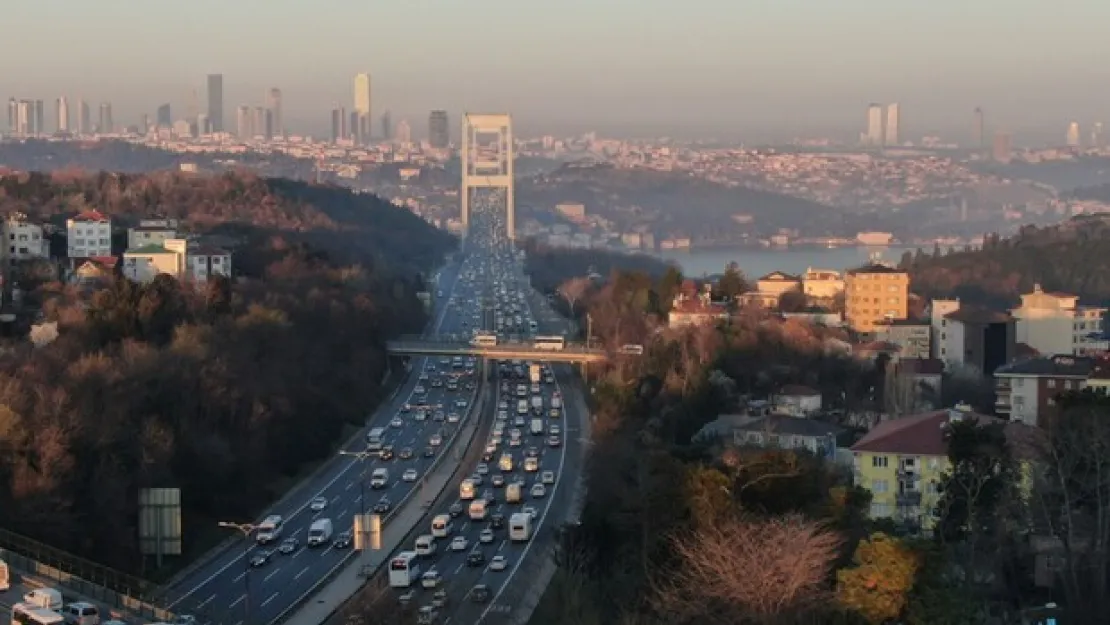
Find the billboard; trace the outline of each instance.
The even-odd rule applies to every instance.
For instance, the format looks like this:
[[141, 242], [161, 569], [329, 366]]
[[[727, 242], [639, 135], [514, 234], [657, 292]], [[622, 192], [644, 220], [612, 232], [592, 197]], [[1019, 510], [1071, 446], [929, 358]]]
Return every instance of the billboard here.
[[166, 555], [182, 555], [181, 493], [179, 488], [146, 488], [139, 491], [139, 536], [141, 553], [145, 555], [154, 555], [160, 558]]

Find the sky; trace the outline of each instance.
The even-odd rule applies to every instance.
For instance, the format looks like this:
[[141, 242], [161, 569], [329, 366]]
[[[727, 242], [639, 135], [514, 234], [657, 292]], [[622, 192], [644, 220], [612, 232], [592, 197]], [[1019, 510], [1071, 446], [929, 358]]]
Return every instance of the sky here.
[[1110, 2], [1103, 0], [461, 0], [39, 0], [6, 3], [0, 14], [0, 96], [52, 100], [60, 95], [112, 103], [117, 122], [131, 124], [163, 102], [172, 102], [175, 118], [184, 114], [194, 88], [203, 110], [205, 74], [223, 73], [227, 121], [239, 104], [263, 105], [267, 88], [282, 88], [287, 127], [322, 134], [334, 105], [351, 106], [352, 77], [360, 71], [372, 74], [374, 117], [389, 108], [395, 123], [407, 117], [417, 137], [425, 134], [429, 109], [448, 109], [455, 127], [462, 112], [512, 112], [518, 133], [595, 131], [620, 136], [720, 136], [757, 141], [823, 135], [852, 138], [862, 131], [869, 102], [899, 102], [905, 137], [939, 134], [953, 140], [967, 140], [973, 108], [983, 106], [990, 127], [1011, 131], [1018, 137], [1042, 134], [1062, 140], [1068, 121], [1110, 123]]

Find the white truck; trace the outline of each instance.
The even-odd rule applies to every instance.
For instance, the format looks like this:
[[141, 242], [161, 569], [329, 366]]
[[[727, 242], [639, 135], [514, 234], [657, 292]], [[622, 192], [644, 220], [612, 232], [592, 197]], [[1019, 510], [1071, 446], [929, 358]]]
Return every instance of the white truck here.
[[333, 524], [330, 518], [324, 518], [313, 521], [308, 532], [307, 541], [308, 546], [313, 547], [326, 545], [331, 539], [333, 532]]
[[543, 397], [540, 395], [534, 395], [531, 399], [531, 408], [533, 413], [537, 415], [541, 415], [543, 411]]
[[509, 523], [509, 537], [512, 542], [525, 542], [530, 539], [532, 531], [532, 514], [526, 513], [515, 513], [510, 516]]
[[543, 419], [539, 418], [532, 418], [530, 424], [530, 431], [533, 436], [538, 436], [543, 435], [544, 431], [544, 426]]
[[529, 379], [532, 384], [539, 384], [542, 379], [542, 369], [541, 365], [537, 364], [532, 364], [529, 368]]
[[488, 510], [487, 500], [483, 499], [475, 499], [470, 503], [468, 511], [469, 518], [474, 521], [482, 521], [487, 518]]
[[510, 504], [520, 503], [522, 496], [522, 485], [518, 482], [512, 482], [507, 485], [505, 491], [506, 502]]
[[468, 478], [463, 480], [460, 484], [459, 496], [460, 500], [473, 500], [475, 497], [475, 483], [470, 479]]

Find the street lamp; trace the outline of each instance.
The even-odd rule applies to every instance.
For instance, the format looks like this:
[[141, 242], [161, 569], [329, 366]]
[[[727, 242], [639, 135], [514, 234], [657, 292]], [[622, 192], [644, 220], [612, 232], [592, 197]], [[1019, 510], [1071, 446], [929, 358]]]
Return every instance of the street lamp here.
[[244, 564], [244, 618], [243, 625], [250, 625], [251, 609], [251, 597], [250, 576], [251, 568], [249, 556], [251, 545], [251, 536], [258, 529], [258, 525], [246, 523], [239, 523], [222, 521], [218, 523], [218, 527], [230, 529], [240, 532], [245, 537], [245, 544], [243, 556]]
[[[363, 462], [376, 456], [380, 456], [379, 452], [373, 452], [368, 450], [358, 451], [354, 451], [340, 450], [338, 455], [343, 456], [352, 457], [361, 462]], [[361, 513], [365, 518], [366, 510], [365, 481], [365, 467], [364, 465], [359, 474], [360, 496], [360, 501]]]

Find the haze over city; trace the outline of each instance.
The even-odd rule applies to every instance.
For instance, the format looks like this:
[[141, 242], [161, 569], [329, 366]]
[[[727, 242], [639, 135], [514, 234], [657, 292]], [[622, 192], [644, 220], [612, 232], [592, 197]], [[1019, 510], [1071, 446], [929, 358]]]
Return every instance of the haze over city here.
[[905, 138], [938, 135], [954, 141], [966, 140], [974, 107], [982, 106], [995, 127], [1005, 127], [1018, 142], [1061, 141], [1068, 121], [1101, 122], [1110, 102], [1110, 89], [1101, 63], [1106, 48], [1101, 29], [1110, 17], [1110, 5], [1089, 0], [960, 3], [950, 0], [895, 5], [870, 0], [676, 3], [657, 0], [541, 3], [508, 1], [355, 3], [325, 0], [308, 5], [285, 0], [189, 3], [55, 0], [36, 4], [14, 3], [4, 10], [5, 34], [0, 49], [11, 62], [0, 85], [0, 97], [110, 101], [121, 124], [133, 124], [165, 101], [184, 112], [195, 90], [202, 109], [206, 74], [223, 73], [226, 117], [240, 104], [259, 105], [270, 87], [283, 90], [286, 125], [291, 131], [325, 135], [332, 106], [351, 106], [351, 78], [361, 71], [373, 76], [373, 111], [391, 110], [395, 119], [424, 120], [428, 110], [511, 110], [522, 133], [597, 131], [619, 136], [720, 137], [750, 141], [779, 141], [821, 135], [850, 141], [862, 131], [869, 102], [899, 102]]

